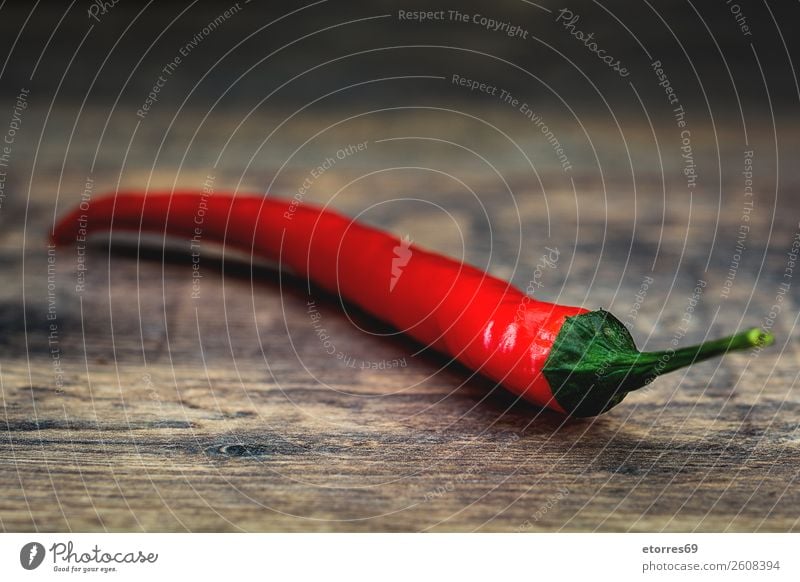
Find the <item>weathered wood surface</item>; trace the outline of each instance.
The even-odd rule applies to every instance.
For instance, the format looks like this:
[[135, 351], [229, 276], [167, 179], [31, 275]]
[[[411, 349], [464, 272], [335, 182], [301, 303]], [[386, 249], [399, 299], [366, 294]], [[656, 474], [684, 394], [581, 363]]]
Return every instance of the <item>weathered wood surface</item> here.
[[[59, 191], [58, 213], [79, 200], [97, 143], [75, 137], [66, 164], [62, 147], [71, 119], [54, 117], [59, 133], [47, 136], [31, 169], [35, 140], [14, 150], [19, 167], [2, 210], [3, 285], [0, 298], [0, 529], [14, 530], [235, 531], [390, 531], [799, 530], [800, 504], [796, 329], [797, 287], [789, 289], [774, 327], [779, 344], [759, 355], [736, 355], [664, 377], [601, 418], [570, 421], [517, 402], [484, 380], [398, 337], [374, 337], [388, 330], [360, 314], [343, 315], [336, 299], [313, 292], [317, 308], [335, 349], [357, 363], [354, 369], [327, 353], [311, 324], [304, 284], [266, 269], [227, 259], [224, 266], [204, 249], [198, 300], [192, 297], [191, 259], [179, 243], [163, 257], [156, 239], [138, 256], [129, 244], [95, 242], [87, 251], [85, 289], [76, 293], [76, 249], [58, 249], [53, 273], [58, 352], [64, 385], [59, 390], [49, 347], [47, 233]], [[648, 126], [626, 127], [637, 171], [635, 184], [625, 172], [625, 150], [611, 129], [604, 150], [605, 192], [583, 146], [573, 144], [575, 191], [544, 143], [512, 119], [495, 118], [531, 152], [544, 185], [490, 129], [462, 120], [416, 112], [334, 128], [300, 154], [276, 178], [272, 191], [292, 195], [312, 166], [343, 145], [369, 140], [367, 151], [324, 173], [306, 196], [324, 202], [343, 187], [331, 204], [444, 252], [462, 257], [526, 286], [546, 245], [560, 249], [559, 265], [540, 273], [538, 297], [629, 314], [647, 276], [653, 277], [631, 328], [638, 341], [652, 349], [668, 345], [687, 311], [698, 279], [707, 282], [681, 343], [761, 323], [775, 301], [800, 211], [798, 197], [779, 196], [775, 215], [774, 160], [758, 158], [760, 182], [745, 255], [727, 300], [721, 298], [742, 215], [740, 148], [723, 139], [726, 181], [721, 199], [713, 183], [698, 190], [690, 202], [680, 180], [679, 155], [666, 156], [666, 193]], [[217, 189], [263, 190], [275, 176], [274, 160], [283, 160], [316, 129], [294, 125], [292, 139], [273, 141], [250, 168], [251, 136], [238, 134], [216, 169], [209, 169], [236, 118], [203, 128], [184, 168], [177, 169], [193, 125], [177, 127], [154, 169], [148, 131], [158, 132], [167, 122], [154, 116], [141, 126], [131, 155], [129, 125], [111, 123], [93, 176], [95, 191], [145, 184], [199, 187], [213, 173]], [[503, 162], [503, 180], [461, 148], [416, 140], [378, 143], [377, 139], [445, 134], [465, 145], [481, 142]], [[425, 169], [399, 169], [363, 176], [376, 168], [420, 165], [453, 174], [465, 183]], [[713, 152], [714, 141], [697, 130], [696, 150]], [[360, 369], [361, 362], [405, 362], [387, 369]], [[766, 133], [755, 148], [769, 153], [771, 136]]]

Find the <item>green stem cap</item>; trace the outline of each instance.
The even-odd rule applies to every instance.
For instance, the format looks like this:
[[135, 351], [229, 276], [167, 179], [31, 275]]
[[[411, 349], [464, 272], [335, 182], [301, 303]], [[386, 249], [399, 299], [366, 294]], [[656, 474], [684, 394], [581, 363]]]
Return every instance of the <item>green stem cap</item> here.
[[658, 376], [731, 351], [766, 347], [774, 342], [774, 336], [757, 328], [750, 329], [724, 338], [708, 341], [694, 346], [654, 352], [640, 352], [627, 328], [608, 311], [598, 310], [567, 318], [554, 343], [543, 370], [557, 402], [572, 416], [582, 417], [599, 415], [621, 402], [628, 393], [649, 384]]

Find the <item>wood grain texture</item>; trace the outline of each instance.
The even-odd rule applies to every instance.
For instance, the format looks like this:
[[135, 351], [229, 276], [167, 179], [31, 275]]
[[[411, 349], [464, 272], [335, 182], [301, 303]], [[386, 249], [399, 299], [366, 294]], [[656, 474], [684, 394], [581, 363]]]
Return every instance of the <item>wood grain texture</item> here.
[[[688, 531], [795, 531], [800, 529], [800, 444], [796, 336], [797, 292], [790, 288], [774, 328], [779, 344], [759, 354], [735, 355], [664, 377], [601, 418], [569, 421], [516, 401], [491, 383], [389, 331], [379, 323], [290, 277], [204, 249], [198, 299], [193, 297], [192, 264], [185, 245], [175, 243], [164, 253], [157, 238], [138, 251], [131, 241], [98, 239], [87, 249], [85, 289], [76, 293], [76, 249], [58, 249], [52, 273], [54, 294], [48, 297], [48, 253], [43, 241], [53, 215], [78, 201], [94, 149], [79, 146], [65, 169], [54, 135], [39, 153], [37, 167], [18, 167], [14, 197], [3, 207], [0, 308], [0, 528], [5, 531]], [[342, 144], [370, 140], [367, 152], [324, 174], [307, 196], [322, 203], [343, 187], [332, 205], [448, 254], [459, 256], [526, 287], [546, 245], [560, 249], [559, 265], [542, 273], [539, 298], [610, 309], [624, 318], [634, 307], [645, 276], [653, 277], [631, 327], [639, 343], [653, 349], [666, 346], [689, 313], [681, 344], [760, 323], [773, 305], [800, 214], [798, 198], [776, 197], [769, 171], [775, 163], [765, 160], [746, 256], [726, 300], [721, 298], [741, 218], [741, 198], [705, 190], [690, 202], [678, 179], [664, 188], [650, 146], [635, 150], [637, 178], [601, 183], [591, 170], [568, 177], [547, 162], [547, 143], [526, 143], [539, 158], [540, 185], [521, 161], [510, 155], [501, 180], [462, 152], [440, 144], [374, 142], [378, 138], [438, 133], [424, 112], [400, 125], [382, 119], [339, 128], [296, 158], [275, 180], [272, 191], [292, 194], [312, 166]], [[125, 123], [112, 123], [93, 179], [98, 193], [119, 183], [200, 186], [216, 152], [214, 136], [178, 173], [182, 139], [196, 128], [179, 124], [152, 174], [147, 150], [128, 155]], [[284, 145], [270, 144], [258, 168], [242, 167], [250, 137], [238, 135], [214, 174], [216, 187], [259, 191], [274, 178], [269, 160], [281, 160], [315, 128], [294, 124]], [[364, 177], [372, 168], [416, 164], [415, 157], [456, 174], [464, 185], [429, 170], [395, 170]], [[495, 145], [489, 131], [448, 120], [447, 134]], [[313, 300], [338, 357], [328, 354], [309, 318], [308, 300]], [[727, 192], [737, 191], [740, 155], [732, 149]], [[145, 142], [161, 121], [154, 113], [137, 137]], [[59, 389], [50, 348], [56, 348], [64, 377]], [[15, 150], [19, 164], [32, 159], [33, 143]], [[610, 134], [605, 159], [625, 152]], [[647, 127], [634, 127], [625, 135], [647, 142]], [[699, 280], [706, 286], [695, 307], [690, 299]], [[714, 146], [696, 134], [698, 156]], [[87, 109], [94, 131], [104, 120]], [[575, 145], [574, 163], [589, 159]], [[25, 189], [32, 172], [35, 178], [26, 204]], [[57, 323], [54, 345], [49, 324]]]

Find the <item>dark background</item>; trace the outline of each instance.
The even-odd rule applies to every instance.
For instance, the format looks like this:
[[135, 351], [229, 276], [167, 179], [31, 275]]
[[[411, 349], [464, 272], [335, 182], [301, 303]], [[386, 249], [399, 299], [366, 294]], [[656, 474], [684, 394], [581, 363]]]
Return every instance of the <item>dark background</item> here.
[[[760, 110], [768, 93], [777, 114], [787, 113], [797, 100], [797, 81], [789, 61], [798, 51], [793, 28], [799, 16], [796, 2], [737, 2], [753, 35], [744, 37], [727, 2], [541, 2], [552, 14], [522, 1], [410, 3], [402, 2], [302, 2], [238, 3], [243, 9], [200, 44], [182, 64], [179, 77], [171, 80], [160, 106], [173, 109], [187, 97], [190, 105], [206, 104], [222, 97], [220, 107], [249, 107], [295, 75], [329, 60], [342, 59], [317, 69], [277, 92], [270, 101], [287, 105], [374, 77], [408, 74], [446, 75], [459, 71], [505, 86], [510, 90], [550, 101], [553, 97], [536, 82], [496, 59], [505, 59], [537, 76], [577, 109], [601, 106], [601, 94], [615, 109], [632, 98], [631, 90], [562, 28], [547, 24], [561, 7], [581, 16], [577, 29], [594, 33], [599, 45], [623, 61], [645, 103], [659, 96], [644, 49], [663, 62], [685, 104], [730, 109]], [[20, 86], [30, 86], [38, 96], [58, 94], [60, 100], [119, 100], [136, 104], [148, 92], [159, 71], [196, 32], [233, 4], [204, 2], [120, 3], [99, 16], [99, 23], [87, 16], [88, 1], [69, 4], [56, 2], [4, 2], [1, 44], [6, 59], [1, 93], [11, 98]], [[398, 10], [455, 9], [510, 22], [529, 30], [528, 40], [507, 37], [501, 32], [488, 32], [477, 25], [443, 21], [421, 23], [397, 21]], [[464, 100], [466, 94], [440, 82], [417, 82], [403, 89], [402, 95], [376, 87], [349, 92], [341, 98], [374, 104], [412, 97], [429, 102], [445, 103]], [[335, 98], [321, 105], [337, 107]], [[38, 61], [37, 74], [29, 80]]]

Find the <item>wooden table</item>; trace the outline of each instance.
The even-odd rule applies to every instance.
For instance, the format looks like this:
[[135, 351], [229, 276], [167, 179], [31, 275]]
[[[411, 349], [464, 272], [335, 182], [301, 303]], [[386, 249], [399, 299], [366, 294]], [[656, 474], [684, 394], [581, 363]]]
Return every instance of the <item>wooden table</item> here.
[[[350, 307], [345, 315], [334, 296], [312, 295], [339, 358], [329, 356], [310, 322], [307, 290], [299, 280], [204, 249], [198, 298], [193, 298], [192, 263], [186, 244], [174, 243], [162, 254], [161, 241], [149, 239], [138, 255], [130, 240], [98, 238], [86, 250], [85, 286], [77, 291], [77, 249], [58, 249], [50, 272], [44, 238], [54, 216], [77, 202], [90, 176], [92, 196], [115, 187], [201, 187], [210, 175], [215, 188], [294, 195], [312, 168], [348, 144], [368, 143], [315, 178], [304, 198], [334, 207], [490, 270], [524, 287], [535, 277], [537, 298], [607, 308], [628, 321], [640, 347], [663, 348], [679, 333], [684, 344], [763, 322], [779, 294], [800, 211], [799, 199], [784, 190], [799, 178], [797, 163], [775, 175], [774, 137], [767, 122], [750, 132], [757, 173], [755, 203], [741, 263], [729, 281], [743, 214], [743, 149], [735, 131], [698, 125], [692, 137], [702, 179], [690, 198], [682, 168], [679, 135], [668, 122], [651, 128], [641, 115], [588, 125], [595, 151], [569, 120], [549, 118], [570, 158], [573, 170], [563, 171], [547, 141], [511, 110], [470, 111], [490, 123], [442, 110], [393, 111], [348, 120], [329, 112], [294, 120], [258, 149], [283, 112], [260, 111], [238, 130], [239, 117], [219, 111], [201, 125], [202, 112], [185, 111], [160, 142], [172, 119], [153, 112], [142, 122], [130, 108], [116, 110], [99, 142], [108, 111], [86, 108], [69, 141], [76, 111], [53, 111], [40, 142], [35, 120], [14, 151], [15, 164], [2, 209], [3, 286], [0, 295], [0, 527], [6, 531], [688, 531], [784, 531], [800, 529], [798, 360], [796, 347], [797, 281], [791, 282], [773, 327], [778, 344], [762, 353], [734, 355], [666, 376], [600, 418], [569, 421], [516, 401], [491, 383], [428, 353]], [[534, 272], [545, 247], [559, 249], [558, 265]], [[781, 148], [796, 151], [797, 132], [788, 128]]]

